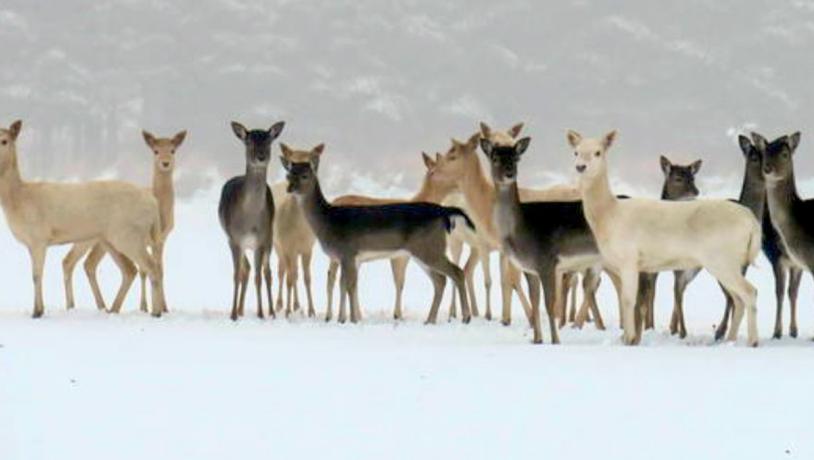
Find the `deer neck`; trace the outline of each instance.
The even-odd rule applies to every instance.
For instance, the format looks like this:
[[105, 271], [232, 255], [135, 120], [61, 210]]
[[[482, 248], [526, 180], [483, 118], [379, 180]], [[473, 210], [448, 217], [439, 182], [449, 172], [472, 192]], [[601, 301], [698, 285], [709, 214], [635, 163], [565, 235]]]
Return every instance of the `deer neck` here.
[[762, 179], [758, 180], [749, 177], [745, 174], [738, 202], [751, 210], [758, 220], [762, 219], [764, 213], [766, 202], [766, 184]]
[[484, 173], [479, 161], [475, 159], [465, 172], [459, 182], [459, 186], [466, 200], [468, 209], [470, 211], [478, 229], [484, 229], [487, 235], [493, 239], [497, 237], [493, 222], [493, 212], [496, 194], [494, 186]]
[[173, 175], [172, 171], [161, 171], [158, 167], [154, 167], [152, 192], [157, 200], [159, 207], [159, 212], [162, 226], [162, 230], [167, 231], [171, 230], [174, 225], [174, 202], [175, 200]]
[[294, 195], [300, 205], [306, 219], [316, 235], [322, 240], [330, 233], [330, 222], [327, 215], [331, 205], [326, 199], [322, 191], [318, 180], [313, 189], [302, 195]]
[[610, 188], [607, 170], [606, 167], [602, 172], [592, 179], [581, 178], [580, 183], [580, 187], [585, 215], [588, 222], [592, 229], [603, 228], [607, 219], [608, 215], [614, 211], [618, 200], [613, 194]]
[[440, 203], [451, 193], [448, 190], [433, 184], [425, 177], [418, 192], [413, 196], [411, 201], [417, 202]]
[[19, 203], [17, 197], [24, 184], [20, 174], [17, 162], [16, 152], [13, 153], [8, 166], [0, 175], [0, 203], [8, 216], [8, 212], [13, 212]]
[[801, 200], [796, 189], [796, 184], [793, 171], [789, 176], [778, 181], [774, 182], [767, 182], [766, 192], [768, 209], [772, 219], [782, 236], [785, 232], [783, 230], [788, 229], [787, 225], [793, 223], [794, 215], [792, 209], [803, 200]]
[[517, 183], [516, 181], [506, 185], [496, 185], [495, 189], [494, 220], [496, 229], [500, 239], [503, 241], [512, 236], [522, 217], [521, 205]]

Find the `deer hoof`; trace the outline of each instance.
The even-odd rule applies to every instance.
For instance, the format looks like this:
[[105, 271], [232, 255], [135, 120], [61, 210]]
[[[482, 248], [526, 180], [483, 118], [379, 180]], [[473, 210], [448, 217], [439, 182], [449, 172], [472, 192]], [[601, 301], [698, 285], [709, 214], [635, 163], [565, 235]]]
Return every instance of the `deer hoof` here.
[[504, 326], [510, 326], [511, 324], [511, 320], [503, 319], [502, 321], [501, 319], [501, 324]]
[[41, 318], [43, 316], [43, 312], [38, 310], [35, 310], [32, 315], [32, 318], [35, 319]]
[[789, 336], [793, 338], [797, 338], [798, 336], [798, 331], [797, 327], [791, 327], [789, 331]]

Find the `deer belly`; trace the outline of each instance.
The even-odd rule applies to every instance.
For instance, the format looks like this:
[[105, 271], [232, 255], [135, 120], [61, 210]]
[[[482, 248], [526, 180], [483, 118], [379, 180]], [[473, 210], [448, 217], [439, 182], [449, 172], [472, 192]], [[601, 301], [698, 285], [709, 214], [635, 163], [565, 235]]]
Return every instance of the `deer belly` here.
[[394, 251], [363, 251], [358, 254], [356, 258], [357, 264], [369, 261], [383, 259], [390, 259], [403, 256], [408, 256], [410, 255], [407, 251], [403, 250], [396, 250]]

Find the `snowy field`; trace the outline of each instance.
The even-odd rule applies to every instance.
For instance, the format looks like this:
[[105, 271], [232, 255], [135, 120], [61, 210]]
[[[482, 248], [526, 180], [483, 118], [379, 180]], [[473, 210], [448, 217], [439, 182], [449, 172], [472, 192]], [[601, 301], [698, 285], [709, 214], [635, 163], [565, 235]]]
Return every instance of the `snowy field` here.
[[[620, 346], [615, 301], [608, 282], [603, 283], [599, 301], [610, 331], [563, 329], [560, 346], [531, 346], [529, 331], [516, 303], [512, 327], [478, 319], [468, 326], [455, 322], [423, 326], [431, 292], [423, 274], [413, 266], [408, 274], [405, 302], [409, 318], [398, 325], [389, 319], [393, 296], [388, 266], [380, 262], [363, 266], [360, 295], [366, 316], [362, 325], [340, 325], [299, 317], [262, 322], [250, 316], [234, 324], [227, 319], [231, 285], [228, 251], [216, 222], [214, 191], [180, 206], [178, 227], [168, 246], [167, 279], [171, 314], [158, 321], [136, 311], [137, 293], [133, 289], [121, 316], [96, 313], [82, 271], [76, 273], [78, 309], [66, 313], [61, 288], [61, 247], [50, 252], [46, 273], [46, 318], [30, 320], [31, 288], [27, 255], [4, 228], [0, 235], [6, 260], [0, 266], [5, 287], [0, 318], [0, 459], [96, 458], [323, 458], [518, 458], [532, 455], [556, 458], [812, 458], [811, 400], [814, 321], [810, 278], [803, 279], [800, 314], [801, 339], [770, 340], [774, 312], [770, 273], [764, 259], [749, 277], [759, 285], [760, 349], [738, 344], [713, 344], [712, 329], [721, 314], [722, 296], [706, 274], [689, 287], [685, 304], [690, 337], [682, 342], [666, 333], [671, 304], [671, 275], [660, 277], [656, 331], [647, 332], [640, 348]], [[314, 265], [314, 287], [318, 312], [324, 312], [325, 259], [319, 254]], [[110, 297], [119, 278], [108, 262], [101, 279]], [[491, 298], [498, 306], [497, 288]]]

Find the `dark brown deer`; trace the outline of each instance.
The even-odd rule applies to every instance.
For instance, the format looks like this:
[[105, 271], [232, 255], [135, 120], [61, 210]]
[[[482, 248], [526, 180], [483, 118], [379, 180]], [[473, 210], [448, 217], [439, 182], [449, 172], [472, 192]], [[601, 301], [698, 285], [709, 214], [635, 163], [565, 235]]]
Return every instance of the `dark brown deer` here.
[[[698, 160], [688, 165], [680, 165], [674, 164], [664, 156], [660, 156], [660, 165], [665, 177], [661, 196], [661, 200], [676, 201], [692, 200], [698, 196], [699, 192], [695, 184], [695, 176], [701, 168], [702, 161]], [[699, 273], [699, 269], [674, 271], [674, 305], [670, 323], [670, 334], [678, 334], [682, 338], [686, 337], [686, 329], [683, 312], [683, 296], [687, 286]], [[656, 285], [658, 273], [640, 273], [638, 304], [643, 314], [645, 329], [654, 329], [654, 310]]]
[[294, 194], [323, 249], [330, 258], [340, 262], [340, 308], [344, 308], [345, 297], [351, 302], [350, 314], [351, 322], [359, 321], [359, 308], [357, 292], [357, 273], [359, 262], [377, 258], [391, 258], [395, 255], [409, 255], [419, 263], [431, 279], [434, 287], [434, 295], [427, 323], [435, 323], [447, 276], [452, 279], [460, 296], [463, 323], [469, 322], [471, 315], [467, 299], [463, 271], [446, 257], [447, 235], [455, 225], [462, 224], [474, 228], [472, 222], [460, 209], [418, 202], [362, 206], [344, 206], [332, 205], [322, 193], [317, 176], [319, 160], [325, 146], [321, 144], [313, 148], [310, 162], [297, 161], [284, 153], [281, 158], [284, 167], [288, 172], [289, 192]]
[[[235, 320], [242, 315], [249, 267], [244, 255], [247, 250], [253, 251], [255, 283], [257, 298], [257, 316], [263, 319], [262, 290], [263, 268], [267, 266], [272, 246], [274, 204], [271, 190], [267, 183], [266, 178], [271, 152], [271, 144], [280, 134], [284, 126], [284, 122], [275, 123], [267, 130], [260, 129], [248, 130], [240, 123], [232, 122], [231, 126], [235, 134], [245, 144], [246, 170], [245, 175], [233, 177], [223, 186], [218, 211], [221, 226], [226, 233], [233, 260], [234, 276], [234, 284], [231, 319]], [[269, 296], [270, 316], [275, 317], [271, 295], [271, 273], [267, 268], [265, 275]]]

